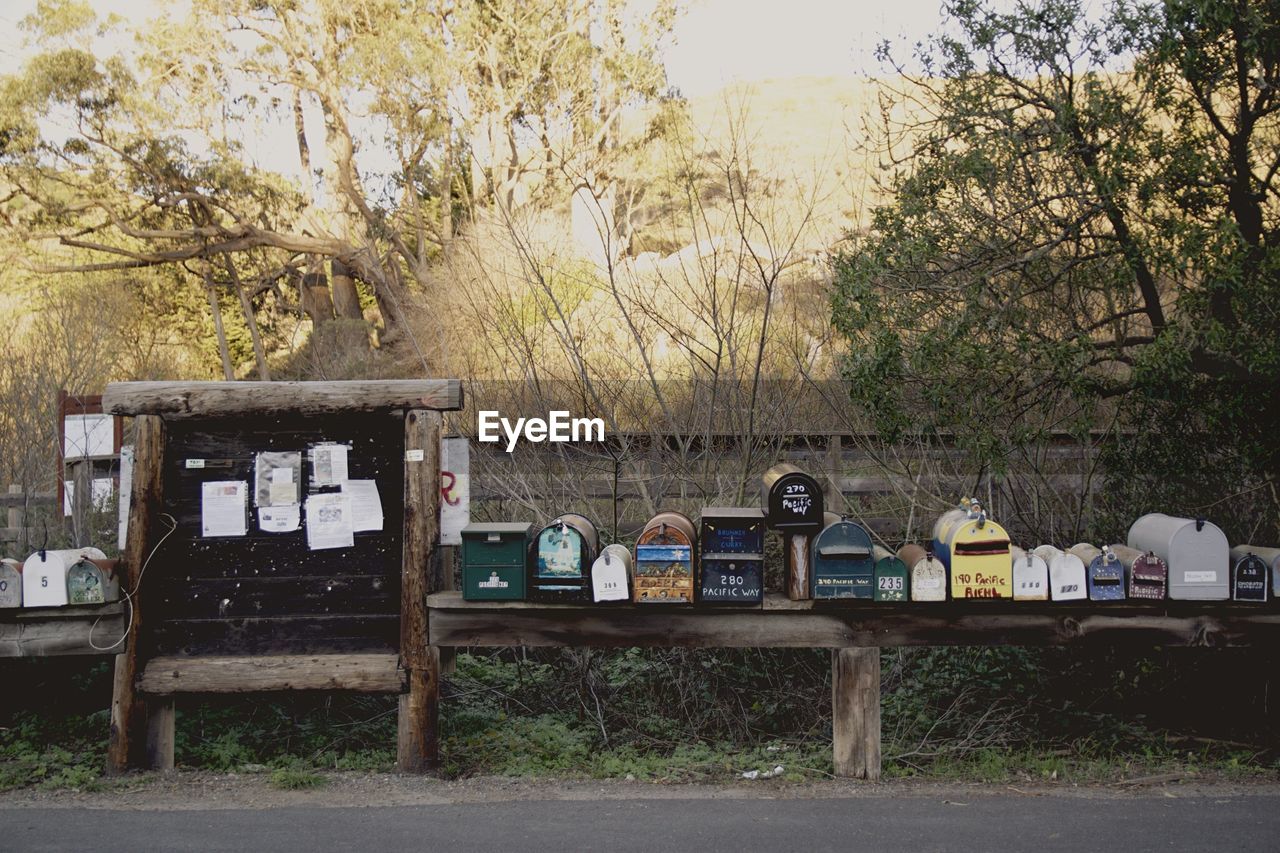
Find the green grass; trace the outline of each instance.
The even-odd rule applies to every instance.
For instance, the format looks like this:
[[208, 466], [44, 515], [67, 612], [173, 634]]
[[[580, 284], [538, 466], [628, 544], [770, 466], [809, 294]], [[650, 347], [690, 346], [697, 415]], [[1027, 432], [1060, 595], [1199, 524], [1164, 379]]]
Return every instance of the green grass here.
[[313, 770], [300, 767], [282, 767], [273, 770], [269, 778], [269, 783], [272, 787], [283, 790], [297, 790], [312, 789], [324, 786], [328, 781], [326, 777], [320, 773]]

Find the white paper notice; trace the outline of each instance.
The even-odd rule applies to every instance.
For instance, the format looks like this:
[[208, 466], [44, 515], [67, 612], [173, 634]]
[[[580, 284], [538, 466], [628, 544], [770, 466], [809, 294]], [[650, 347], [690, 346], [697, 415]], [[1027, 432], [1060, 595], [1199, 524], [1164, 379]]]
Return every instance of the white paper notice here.
[[313, 550], [349, 547], [354, 546], [351, 500], [350, 496], [345, 494], [322, 494], [308, 496], [306, 503], [306, 519], [308, 547]]
[[87, 457], [100, 457], [114, 455], [114, 419], [111, 415], [101, 414], [90, 415], [69, 415], [65, 417], [64, 434], [64, 458], [68, 460]]
[[93, 511], [102, 512], [109, 503], [114, 493], [114, 482], [111, 477], [104, 478], [93, 478], [91, 485], [91, 499]]
[[124, 551], [127, 532], [127, 524], [131, 500], [133, 457], [133, 445], [127, 445], [121, 448], [120, 467], [120, 497], [118, 507], [118, 546], [120, 551]]
[[248, 485], [246, 481], [215, 481], [202, 483], [202, 535], [206, 537], [227, 536], [244, 536], [247, 532], [246, 516]]
[[342, 485], [342, 493], [350, 497], [352, 513], [352, 527], [354, 532], [371, 531], [379, 531], [383, 529], [384, 519], [377, 486], [375, 480], [349, 480]]
[[258, 509], [259, 527], [263, 532], [283, 533], [296, 531], [300, 525], [300, 506], [296, 504], [271, 507], [262, 507]]
[[312, 486], [340, 485], [348, 479], [348, 446], [338, 444], [322, 444], [311, 447], [312, 475]]

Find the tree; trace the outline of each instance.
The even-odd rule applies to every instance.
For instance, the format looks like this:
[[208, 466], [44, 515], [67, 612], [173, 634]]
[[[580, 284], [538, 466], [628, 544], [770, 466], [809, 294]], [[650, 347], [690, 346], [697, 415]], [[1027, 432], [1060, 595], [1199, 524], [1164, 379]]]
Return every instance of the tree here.
[[1136, 509], [1207, 510], [1219, 499], [1247, 490], [1250, 511], [1237, 517], [1236, 535], [1276, 528], [1280, 513], [1273, 486], [1280, 477], [1280, 444], [1271, 439], [1280, 401], [1280, 2], [1173, 0], [1162, 5], [1123, 0], [1094, 20], [1076, 0], [1049, 0], [998, 13], [982, 0], [948, 2], [949, 31], [918, 51], [924, 75], [886, 94], [878, 135], [892, 197], [837, 257], [833, 319], [851, 347], [845, 368], [856, 401], [866, 406], [886, 436], [917, 429], [958, 433], [977, 464], [998, 472], [1018, 449], [1042, 440], [1049, 431], [1120, 428], [1108, 460], [1121, 516]]

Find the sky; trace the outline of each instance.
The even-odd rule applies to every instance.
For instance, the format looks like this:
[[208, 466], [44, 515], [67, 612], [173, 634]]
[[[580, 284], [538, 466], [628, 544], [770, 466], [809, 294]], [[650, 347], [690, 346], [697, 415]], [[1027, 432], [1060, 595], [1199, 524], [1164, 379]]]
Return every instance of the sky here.
[[[938, 28], [940, 0], [896, 0], [888, 3], [847, 0], [689, 0], [689, 10], [676, 25], [675, 40], [666, 57], [670, 82], [688, 96], [695, 97], [713, 92], [730, 82], [801, 76], [852, 76], [880, 71], [872, 53], [876, 44], [885, 36], [916, 41]], [[91, 5], [102, 14], [114, 13], [135, 21], [154, 16], [160, 4], [152, 0], [92, 0]], [[0, 29], [12, 33], [18, 21], [35, 9], [37, 0], [0, 0]], [[23, 61], [20, 36], [0, 43], [0, 73], [12, 73]]]

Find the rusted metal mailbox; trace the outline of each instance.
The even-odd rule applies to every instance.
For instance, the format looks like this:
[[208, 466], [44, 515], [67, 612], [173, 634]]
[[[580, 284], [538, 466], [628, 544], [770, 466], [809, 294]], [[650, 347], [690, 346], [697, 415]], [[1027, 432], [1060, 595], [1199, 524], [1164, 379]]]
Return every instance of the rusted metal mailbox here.
[[593, 590], [593, 600], [597, 602], [628, 601], [631, 597], [629, 581], [632, 564], [630, 552], [625, 546], [615, 543], [604, 547], [592, 566], [591, 575]]
[[907, 566], [897, 555], [876, 544], [873, 548], [873, 557], [875, 561], [875, 582], [874, 601], [906, 601], [909, 597], [909, 580]]
[[1276, 598], [1276, 589], [1280, 589], [1280, 548], [1248, 544], [1241, 544], [1232, 549], [1232, 560], [1236, 559], [1235, 555], [1251, 553], [1261, 558], [1269, 567], [1270, 597]]
[[818, 534], [813, 543], [812, 597], [816, 599], [850, 598], [859, 599], [874, 599], [875, 562], [870, 534], [859, 524], [846, 519], [828, 526]]
[[533, 529], [532, 522], [507, 522], [503, 523], [470, 523], [461, 530], [463, 595], [464, 600], [524, 600], [526, 593], [526, 579], [528, 556]]
[[535, 543], [527, 586], [529, 600], [541, 602], [574, 602], [591, 601], [590, 567], [597, 554], [598, 535], [594, 524], [579, 514], [563, 514], [542, 529]]
[[1085, 565], [1077, 556], [1065, 552], [1051, 545], [1041, 545], [1032, 552], [1046, 562], [1049, 571], [1050, 589], [1050, 598], [1054, 601], [1067, 601], [1086, 600], [1088, 595]]
[[762, 510], [754, 508], [715, 507], [703, 509], [700, 520], [699, 601], [709, 604], [757, 604], [763, 602], [763, 560], [765, 518]]
[[636, 542], [635, 557], [634, 600], [638, 603], [692, 604], [694, 598], [694, 525], [688, 517], [679, 512], [669, 511], [657, 514], [645, 525]]
[[1014, 586], [1013, 599], [1018, 600], [1047, 600], [1049, 596], [1049, 583], [1048, 566], [1042, 558], [1015, 546], [1011, 546], [1012, 577]]
[[825, 526], [824, 495], [818, 481], [791, 463], [780, 463], [766, 470], [762, 476], [762, 503], [768, 527], [782, 534], [783, 540], [788, 596], [794, 600], [802, 600], [810, 596], [812, 587], [812, 540]]
[[15, 560], [5, 557], [0, 563], [0, 608], [16, 608], [22, 606], [22, 566]]
[[1114, 544], [1108, 547], [1121, 562], [1129, 577], [1128, 594], [1129, 599], [1146, 600], [1164, 600], [1166, 596], [1168, 573], [1167, 565], [1161, 558], [1149, 551], [1145, 552], [1119, 544]]
[[1232, 599], [1236, 601], [1260, 603], [1268, 600], [1268, 577], [1270, 573], [1270, 567], [1267, 561], [1257, 554], [1247, 550], [1231, 549], [1230, 556]]
[[951, 598], [958, 599], [1011, 598], [1013, 589], [1010, 543], [1007, 533], [1001, 526], [990, 520], [978, 502], [970, 501], [964, 509], [950, 511], [939, 518], [934, 527], [934, 551], [948, 568], [951, 582]]
[[946, 601], [946, 570], [942, 563], [930, 552], [921, 546], [914, 544], [908, 544], [899, 549], [898, 555], [911, 572], [909, 582], [911, 601]]
[[1229, 598], [1229, 545], [1224, 533], [1208, 520], [1183, 518], [1152, 512], [1137, 519], [1130, 528], [1127, 543], [1130, 547], [1153, 552], [1165, 560], [1169, 570], [1168, 593], [1170, 600], [1225, 600]]
[[1077, 543], [1067, 552], [1079, 558], [1086, 568], [1086, 579], [1089, 599], [1093, 601], [1116, 601], [1125, 599], [1125, 570], [1120, 560], [1107, 548], [1100, 549], [1088, 543]]

